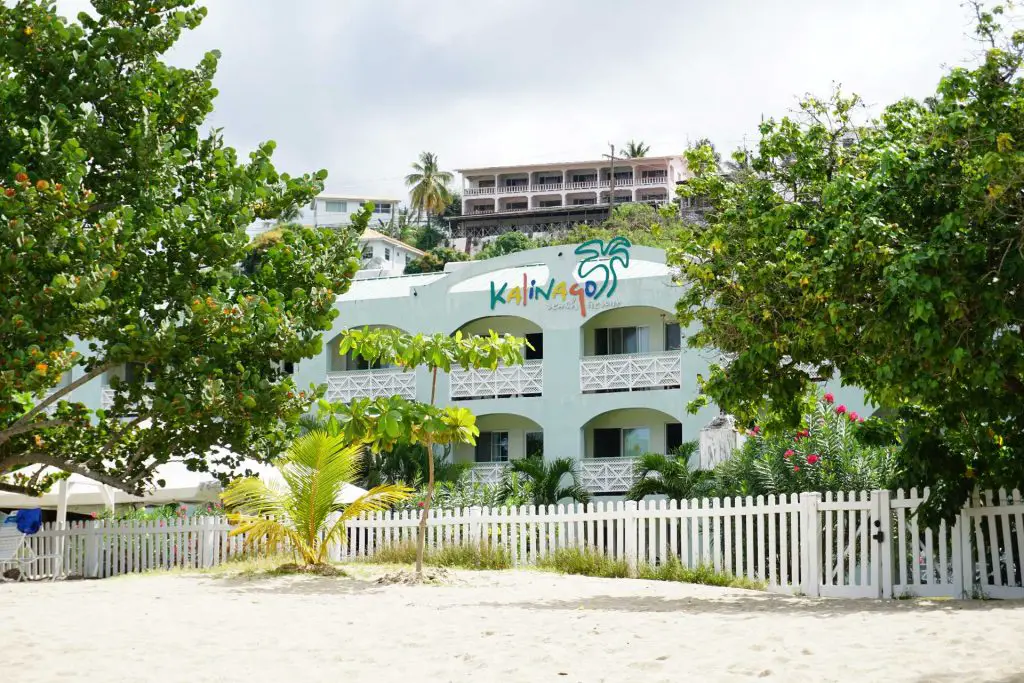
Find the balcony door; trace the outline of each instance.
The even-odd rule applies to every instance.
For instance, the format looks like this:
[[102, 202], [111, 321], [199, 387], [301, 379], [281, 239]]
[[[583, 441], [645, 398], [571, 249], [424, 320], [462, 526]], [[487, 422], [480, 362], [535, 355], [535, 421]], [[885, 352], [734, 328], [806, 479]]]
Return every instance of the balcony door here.
[[475, 462], [482, 463], [507, 462], [509, 451], [509, 432], [482, 432], [478, 435], [475, 451]]
[[594, 458], [614, 458], [629, 457], [634, 458], [651, 451], [651, 430], [645, 426], [636, 428], [604, 428], [594, 429]]
[[650, 352], [650, 328], [645, 326], [633, 326], [629, 327], [599, 328], [595, 330], [595, 354], [599, 356], [608, 355], [631, 354], [641, 354]]
[[371, 363], [361, 356], [356, 355], [349, 351], [345, 356], [345, 366], [348, 371], [379, 369], [385, 369], [391, 367], [389, 364], [383, 364], [378, 361]]
[[525, 337], [530, 346], [524, 349], [524, 356], [525, 360], [538, 360], [543, 359], [543, 333], [527, 333]]

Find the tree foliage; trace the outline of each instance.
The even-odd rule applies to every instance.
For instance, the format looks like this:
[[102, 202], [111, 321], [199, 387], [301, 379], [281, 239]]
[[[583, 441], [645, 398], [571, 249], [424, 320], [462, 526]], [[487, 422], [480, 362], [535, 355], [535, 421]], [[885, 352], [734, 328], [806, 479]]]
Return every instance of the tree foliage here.
[[727, 360], [703, 380], [702, 391], [727, 411], [752, 417], [769, 405], [794, 424], [799, 420], [798, 402], [809, 384], [836, 374], [900, 416], [907, 483], [933, 487], [927, 514], [953, 515], [974, 486], [991, 487], [1024, 485], [1024, 298], [1020, 290], [1024, 275], [1024, 127], [1023, 32], [1004, 39], [996, 23], [1000, 9], [978, 12], [978, 33], [990, 48], [976, 68], [954, 68], [941, 79], [934, 95], [923, 101], [906, 99], [886, 107], [878, 119], [859, 126], [857, 98], [806, 99], [798, 116], [763, 122], [759, 146], [749, 154], [749, 173], [721, 176], [707, 147], [687, 154], [697, 178], [681, 191], [706, 196], [713, 206], [707, 226], [673, 254], [691, 286], [678, 305], [681, 322], [701, 324], [690, 344], [722, 350]]
[[615, 206], [608, 219], [595, 226], [584, 224], [576, 226], [552, 242], [556, 244], [571, 244], [582, 243], [592, 239], [601, 239], [607, 242], [616, 237], [626, 237], [633, 245], [654, 247], [664, 249], [688, 242], [693, 228], [683, 221], [675, 204], [667, 204], [657, 207], [644, 203], [629, 203]]
[[[564, 500], [585, 503], [590, 500], [590, 494], [580, 483], [576, 460], [571, 458], [562, 458], [546, 463], [538, 456], [509, 461], [509, 473], [513, 476], [508, 476], [503, 479], [502, 498], [509, 499], [515, 496], [519, 488], [525, 487], [534, 505], [555, 505]], [[526, 481], [520, 481], [516, 474]]]
[[[335, 313], [332, 306], [357, 268], [353, 233], [288, 229], [276, 243], [265, 244], [251, 269], [238, 267], [250, 253], [245, 228], [259, 219], [273, 220], [290, 207], [305, 204], [321, 190], [325, 171], [299, 177], [278, 173], [271, 164], [272, 141], [258, 146], [245, 161], [223, 142], [219, 129], [204, 133], [204, 122], [212, 110], [217, 52], [208, 52], [194, 69], [173, 68], [160, 60], [184, 31], [198, 27], [206, 13], [185, 0], [141, 4], [120, 0], [97, 1], [94, 15], [67, 22], [48, 0], [0, 3], [0, 294], [0, 489], [33, 493], [45, 489], [57, 477], [47, 467], [78, 473], [131, 492], [141, 489], [157, 464], [174, 459], [200, 469], [213, 445], [256, 458], [278, 453], [309, 401], [283, 370], [284, 364], [315, 355]], [[113, 408], [94, 413], [68, 396], [78, 387], [128, 363], [134, 370], [125, 381], [112, 380]], [[60, 380], [73, 370], [74, 382]]]
[[650, 495], [664, 495], [670, 500], [683, 500], [714, 495], [714, 480], [712, 471], [694, 469], [691, 460], [699, 450], [699, 441], [684, 442], [673, 454], [646, 453], [639, 456], [634, 464], [634, 482], [627, 493], [627, 500], [640, 500]]
[[544, 244], [531, 238], [526, 234], [516, 231], [511, 231], [502, 234], [487, 244], [475, 255], [474, 260], [482, 260], [536, 248]]
[[437, 272], [443, 271], [447, 263], [452, 262], [465, 261], [470, 258], [467, 254], [448, 247], [436, 247], [426, 252], [423, 256], [413, 259], [406, 264], [404, 272], [410, 274]]
[[650, 150], [650, 146], [641, 141], [635, 141], [631, 139], [623, 147], [622, 152], [625, 158], [641, 158], [646, 157]]
[[446, 211], [452, 203], [451, 193], [449, 186], [453, 179], [453, 175], [449, 172], [441, 170], [436, 153], [422, 152], [418, 160], [412, 164], [413, 172], [406, 176], [405, 183], [410, 189], [410, 194], [412, 205], [417, 211], [426, 214], [429, 226], [431, 216], [439, 216]]
[[256, 477], [232, 480], [221, 496], [230, 511], [229, 520], [237, 525], [230, 535], [245, 534], [245, 544], [256, 547], [264, 541], [274, 545], [287, 541], [305, 566], [327, 565], [327, 552], [331, 544], [345, 541], [345, 523], [365, 512], [385, 510], [408, 497], [412, 489], [396, 484], [378, 485], [349, 504], [339, 502], [344, 486], [352, 482], [358, 473], [362, 451], [360, 446], [347, 443], [344, 437], [315, 430], [296, 439], [276, 465], [282, 481], [264, 481]]

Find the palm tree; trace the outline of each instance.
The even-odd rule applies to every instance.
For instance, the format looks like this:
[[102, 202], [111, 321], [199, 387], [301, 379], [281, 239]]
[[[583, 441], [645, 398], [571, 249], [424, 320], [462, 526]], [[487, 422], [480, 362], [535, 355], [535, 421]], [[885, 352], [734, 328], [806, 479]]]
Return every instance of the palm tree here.
[[309, 432], [295, 440], [275, 467], [284, 481], [265, 482], [255, 476], [232, 481], [221, 496], [226, 506], [233, 511], [228, 520], [238, 525], [230, 535], [245, 534], [245, 544], [251, 545], [265, 539], [271, 546], [287, 541], [306, 567], [326, 564], [328, 547], [335, 542], [343, 542], [345, 535], [345, 522], [364, 512], [384, 510], [409, 496], [411, 489], [394, 484], [375, 487], [349, 504], [339, 503], [339, 497], [345, 485], [354, 479], [359, 469], [362, 450], [358, 444], [346, 444], [341, 436], [318, 430]]
[[[583, 503], [590, 501], [590, 495], [579, 482], [575, 461], [569, 458], [558, 459], [546, 465], [539, 456], [510, 461], [509, 473], [519, 473], [526, 479], [527, 489], [531, 494], [534, 505], [553, 505], [566, 498]], [[511, 490], [511, 482], [507, 479], [503, 483], [503, 498], [512, 497], [516, 492]], [[569, 484], [564, 487], [562, 483], [565, 477], [569, 477]], [[522, 490], [522, 482], [518, 482], [519, 490]]]
[[276, 220], [277, 225], [281, 225], [296, 222], [301, 216], [301, 208], [296, 204], [291, 204], [281, 210]]
[[432, 215], [441, 215], [451, 203], [451, 193], [448, 186], [453, 181], [453, 175], [449, 172], [440, 170], [436, 154], [428, 152], [422, 152], [418, 161], [412, 164], [415, 173], [408, 174], [405, 179], [406, 185], [411, 188], [411, 202], [414, 208], [426, 214], [428, 227]]
[[629, 140], [624, 146], [622, 151], [625, 158], [642, 158], [646, 156], [650, 150], [650, 146], [641, 141]]
[[654, 453], [647, 453], [640, 456], [634, 464], [634, 482], [627, 494], [627, 499], [638, 501], [649, 495], [663, 495], [672, 500], [681, 500], [709, 495], [713, 487], [713, 475], [711, 471], [695, 470], [690, 468], [690, 459], [699, 449], [699, 442], [689, 441], [680, 445], [671, 456]]

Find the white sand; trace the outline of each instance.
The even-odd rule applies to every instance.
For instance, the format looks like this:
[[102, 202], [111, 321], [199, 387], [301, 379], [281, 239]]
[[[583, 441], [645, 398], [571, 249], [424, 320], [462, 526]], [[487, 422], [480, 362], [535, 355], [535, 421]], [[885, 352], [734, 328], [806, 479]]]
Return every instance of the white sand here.
[[366, 580], [303, 577], [245, 578], [163, 574], [92, 581], [0, 585], [0, 681], [7, 683], [90, 681], [109, 683], [323, 682], [420, 683], [475, 681], [542, 682], [725, 681], [914, 681], [1024, 681], [1024, 604], [1003, 602], [898, 602], [815, 600], [680, 584], [568, 577], [534, 572], [458, 573], [458, 586], [378, 586]]

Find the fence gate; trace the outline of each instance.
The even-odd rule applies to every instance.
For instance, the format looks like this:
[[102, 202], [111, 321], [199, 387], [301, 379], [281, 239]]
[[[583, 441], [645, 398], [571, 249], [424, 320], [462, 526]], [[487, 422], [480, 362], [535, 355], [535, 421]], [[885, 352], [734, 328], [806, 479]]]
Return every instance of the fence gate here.
[[[861, 492], [826, 493], [817, 505], [817, 514], [812, 516], [811, 523], [817, 522], [819, 528], [810, 530], [810, 536], [818, 539], [819, 547], [810, 549], [808, 560], [817, 576], [818, 594], [824, 597], [871, 598], [885, 597], [886, 592], [884, 568], [888, 566], [890, 552], [888, 492]], [[890, 578], [888, 592], [892, 593]], [[807, 585], [814, 587], [813, 581]]]

